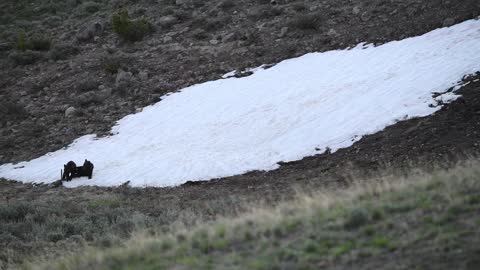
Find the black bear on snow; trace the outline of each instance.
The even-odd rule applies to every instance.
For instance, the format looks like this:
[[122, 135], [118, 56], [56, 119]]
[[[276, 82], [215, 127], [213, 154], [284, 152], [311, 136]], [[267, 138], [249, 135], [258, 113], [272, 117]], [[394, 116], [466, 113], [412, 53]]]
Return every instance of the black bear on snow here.
[[87, 176], [90, 180], [92, 177], [94, 165], [92, 163], [86, 159], [85, 160], [83, 166], [81, 166], [77, 167], [74, 177], [78, 177]]
[[87, 176], [90, 180], [92, 177], [94, 165], [91, 162], [86, 159], [85, 160], [83, 166], [79, 166], [77, 167], [75, 163], [73, 161], [69, 161], [68, 163], [64, 165], [64, 170], [62, 174], [62, 180], [71, 181], [74, 177], [78, 177]]

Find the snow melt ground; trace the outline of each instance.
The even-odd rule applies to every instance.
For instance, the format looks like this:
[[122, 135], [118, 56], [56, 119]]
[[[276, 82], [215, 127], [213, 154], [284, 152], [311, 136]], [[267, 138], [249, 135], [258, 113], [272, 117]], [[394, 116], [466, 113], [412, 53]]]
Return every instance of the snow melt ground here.
[[[402, 119], [430, 115], [440, 108], [428, 106], [436, 103], [432, 96], [432, 92], [443, 92], [456, 85], [463, 76], [480, 70], [480, 20], [471, 20], [452, 27], [436, 30], [422, 36], [389, 43], [381, 46], [307, 54], [301, 57], [284, 61], [267, 70], [258, 70], [250, 77], [222, 79], [192, 86], [165, 97], [161, 102], [145, 108], [143, 112], [125, 117], [112, 129], [114, 136], [98, 139], [93, 135], [81, 137], [68, 147], [28, 162], [0, 165], [0, 177], [28, 182], [52, 182], [58, 179], [63, 164], [70, 160], [81, 164], [86, 157], [95, 164], [94, 179], [81, 178], [65, 184], [69, 186], [90, 185], [111, 186], [130, 181], [131, 186], [164, 186], [177, 185], [185, 182], [240, 174], [252, 170], [271, 170], [278, 167], [277, 162], [295, 160], [322, 152], [328, 147], [334, 150], [349, 146], [366, 134], [374, 133]], [[444, 99], [451, 100], [456, 97], [447, 92]]]

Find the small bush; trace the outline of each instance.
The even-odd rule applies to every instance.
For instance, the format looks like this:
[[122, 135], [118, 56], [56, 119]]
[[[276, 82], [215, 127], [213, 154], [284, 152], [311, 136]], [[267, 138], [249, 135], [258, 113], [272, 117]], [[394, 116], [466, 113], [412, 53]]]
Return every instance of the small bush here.
[[15, 47], [17, 50], [24, 51], [30, 49], [30, 45], [26, 37], [26, 36], [25, 32], [21, 32], [19, 33], [18, 33], [16, 42]]
[[369, 218], [369, 214], [367, 210], [363, 208], [356, 208], [351, 211], [344, 224], [345, 229], [355, 229], [360, 227], [364, 225], [368, 222]]
[[18, 222], [24, 220], [26, 216], [29, 212], [32, 212], [32, 207], [31, 209], [30, 205], [24, 204], [14, 204], [12, 205], [4, 205], [0, 206], [0, 220], [5, 221], [13, 221]]
[[63, 239], [64, 239], [64, 235], [61, 233], [55, 232], [51, 232], [53, 233], [48, 233], [47, 235], [47, 239], [52, 242], [57, 242]]
[[318, 15], [314, 14], [305, 15], [301, 14], [303, 15], [299, 15], [291, 20], [290, 22], [290, 26], [301, 30], [317, 30], [319, 26], [320, 19]]
[[112, 23], [113, 31], [119, 35], [123, 39], [127, 41], [133, 42], [142, 40], [144, 36], [151, 32], [153, 30], [151, 24], [145, 17], [135, 20], [130, 19], [127, 9], [123, 9], [115, 13], [112, 17]]
[[46, 51], [50, 50], [51, 44], [51, 39], [47, 37], [39, 35], [36, 35], [29, 39], [27, 36], [25, 32], [20, 32], [17, 36], [16, 45], [15, 43], [15, 48], [20, 51], [32, 50], [39, 51]]
[[51, 39], [47, 37], [38, 36], [34, 36], [30, 41], [32, 50], [41, 51], [46, 51], [50, 50], [51, 46]]
[[220, 3], [219, 7], [224, 10], [228, 10], [234, 7], [235, 7], [235, 2], [231, 0], [224, 0], [224, 1]]
[[18, 103], [10, 102], [4, 101], [6, 102], [0, 102], [0, 112], [3, 116], [7, 116], [7, 115], [12, 118], [21, 118], [19, 119], [25, 118], [28, 114], [24, 106]]
[[28, 65], [33, 64], [38, 61], [42, 59], [43, 57], [39, 52], [31, 51], [32, 50], [28, 50], [26, 51], [14, 52], [9, 55], [9, 58], [14, 64], [19, 65]]
[[67, 44], [64, 44], [60, 45], [56, 45], [51, 49], [49, 54], [49, 58], [53, 60], [64, 60], [68, 58], [69, 56], [77, 54], [79, 51], [79, 49], [71, 45]]
[[90, 1], [83, 3], [83, 9], [88, 13], [94, 13], [100, 10], [100, 5], [98, 3]]
[[293, 10], [299, 12], [305, 11], [307, 10], [307, 6], [302, 2], [297, 2], [293, 4], [292, 7]]
[[98, 86], [98, 82], [93, 78], [88, 76], [84, 80], [80, 81], [76, 87], [77, 92], [88, 92], [94, 90], [96, 90]]
[[103, 68], [106, 73], [111, 74], [115, 74], [119, 71], [117, 70], [123, 69], [128, 70], [128, 67], [131, 61], [132, 60], [127, 57], [126, 57], [115, 55], [106, 55], [102, 57], [100, 61]]

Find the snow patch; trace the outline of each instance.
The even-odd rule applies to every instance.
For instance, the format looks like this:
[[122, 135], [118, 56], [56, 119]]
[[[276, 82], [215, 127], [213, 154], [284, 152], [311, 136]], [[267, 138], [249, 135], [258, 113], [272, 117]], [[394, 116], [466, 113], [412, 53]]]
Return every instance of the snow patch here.
[[128, 181], [133, 186], [173, 186], [186, 182], [234, 175], [253, 170], [271, 170], [278, 167], [278, 163], [296, 160], [331, 149], [332, 152], [351, 145], [365, 135], [377, 132], [399, 120], [430, 115], [442, 107], [429, 105], [439, 103], [432, 95], [436, 93], [446, 93], [439, 97], [443, 103], [453, 101], [457, 96], [446, 91], [457, 85], [462, 77], [480, 70], [480, 20], [470, 20], [452, 27], [435, 30], [422, 36], [391, 42], [377, 47], [361, 44], [353, 49], [314, 53], [283, 61], [268, 69], [256, 68], [249, 77], [221, 79], [188, 87], [179, 92], [162, 97], [162, 101], [146, 108], [141, 112], [124, 117], [112, 128], [113, 136], [101, 138], [90, 135], [79, 138], [68, 147], [27, 162], [0, 165], [0, 177], [28, 182], [52, 182], [58, 179], [62, 165], [71, 159], [81, 164], [86, 157], [95, 164], [93, 179], [79, 178], [65, 184], [70, 187], [85, 185], [116, 186]]

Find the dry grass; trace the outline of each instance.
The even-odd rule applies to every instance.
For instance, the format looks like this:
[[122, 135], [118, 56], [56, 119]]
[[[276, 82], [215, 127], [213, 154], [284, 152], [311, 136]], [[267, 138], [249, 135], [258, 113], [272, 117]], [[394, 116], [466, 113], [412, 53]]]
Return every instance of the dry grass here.
[[[403, 178], [385, 177], [356, 183], [346, 190], [319, 191], [308, 195], [298, 195], [296, 199], [273, 207], [248, 206], [249, 210], [236, 218], [222, 218], [193, 227], [174, 223], [174, 230], [153, 238], [148, 233], [138, 232], [123, 247], [105, 250], [91, 249], [80, 255], [71, 256], [62, 260], [53, 267], [39, 267], [30, 265], [30, 269], [116, 269], [161, 269], [165, 268], [186, 269], [193, 267], [200, 269], [281, 269], [288, 267], [314, 269], [319, 265], [350, 263], [363, 256], [370, 258], [392, 254], [401, 254], [405, 250], [415, 250], [419, 252], [441, 254], [447, 257], [459, 251], [466, 254], [476, 246], [468, 241], [480, 235], [475, 226], [480, 221], [472, 214], [480, 210], [480, 168], [478, 161], [470, 161], [449, 170], [439, 170], [430, 174], [415, 172], [413, 176]], [[392, 262], [407, 269], [416, 259]]]

